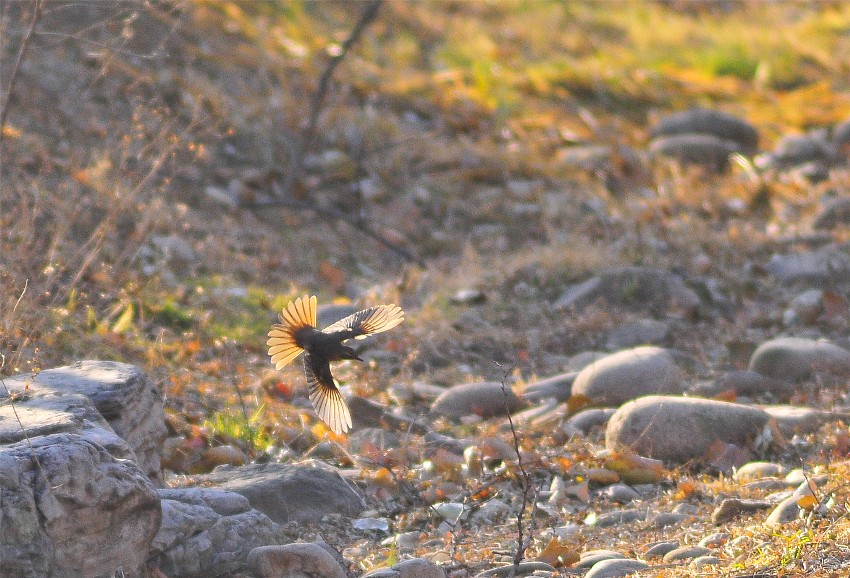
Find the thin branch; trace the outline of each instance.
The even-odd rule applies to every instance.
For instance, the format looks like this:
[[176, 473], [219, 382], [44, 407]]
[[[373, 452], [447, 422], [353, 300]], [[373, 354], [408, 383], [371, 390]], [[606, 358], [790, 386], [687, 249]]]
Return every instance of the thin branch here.
[[8, 86], [0, 112], [0, 145], [2, 145], [4, 135], [4, 131], [9, 109], [11, 98], [18, 78], [21, 65], [28, 51], [37, 26], [42, 16], [43, 0], [36, 0], [34, 14], [28, 30], [24, 37], [20, 48], [8, 82]]
[[326, 66], [320, 78], [319, 85], [311, 100], [311, 108], [307, 126], [302, 134], [300, 146], [294, 152], [291, 158], [290, 168], [282, 189], [283, 195], [288, 196], [301, 173], [306, 155], [312, 146], [315, 138], [318, 120], [329, 86], [330, 80], [335, 69], [344, 58], [366, 28], [376, 17], [383, 0], [373, 0], [363, 12], [348, 37], [341, 46], [338, 53], [334, 54]]
[[518, 460], [517, 465], [522, 481], [522, 497], [520, 509], [517, 515], [516, 523], [517, 533], [517, 549], [515, 553], [513, 562], [514, 568], [512, 572], [515, 576], [518, 571], [519, 564], [523, 561], [526, 550], [530, 544], [530, 534], [528, 544], [524, 536], [525, 531], [523, 522], [528, 504], [528, 496], [530, 489], [530, 478], [528, 473], [524, 466], [520, 449], [519, 436], [517, 432], [509, 410], [508, 395], [506, 381], [511, 368], [504, 369], [502, 365], [494, 361], [499, 368], [504, 370], [501, 381], [501, 387], [504, 397], [504, 402], [509, 424], [513, 439], [515, 452]]
[[[402, 246], [388, 239], [361, 220], [333, 208], [323, 206], [313, 203], [295, 200], [287, 195], [280, 195], [277, 199], [256, 203], [241, 203], [239, 207], [254, 209], [269, 207], [284, 207], [300, 211], [309, 210], [314, 212], [323, 218], [345, 222], [360, 232], [369, 237], [406, 260], [424, 267], [424, 259]], [[277, 190], [279, 185], [273, 184], [273, 188]]]

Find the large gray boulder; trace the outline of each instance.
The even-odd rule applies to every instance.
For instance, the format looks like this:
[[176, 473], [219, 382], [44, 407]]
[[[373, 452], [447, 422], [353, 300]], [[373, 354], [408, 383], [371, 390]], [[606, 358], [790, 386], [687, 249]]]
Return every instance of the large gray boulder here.
[[93, 426], [80, 429], [78, 433], [58, 433], [36, 436], [0, 447], [0, 486], [2, 493], [0, 536], [0, 577], [18, 578], [41, 577], [112, 576], [120, 570], [127, 576], [143, 576], [149, 545], [159, 526], [161, 514], [160, 501], [152, 483], [132, 461], [123, 458], [133, 454], [123, 441], [110, 431]]
[[[126, 441], [135, 456], [136, 463], [154, 482], [161, 483], [160, 458], [167, 431], [164, 420], [162, 394], [142, 370], [134, 366], [117, 362], [87, 360], [63, 367], [43, 371], [37, 375], [22, 374], [5, 380], [8, 390], [18, 392], [26, 392], [29, 398], [41, 400], [38, 407], [58, 407], [75, 395], [86, 396], [102, 419], [97, 419], [86, 413], [75, 410], [71, 411], [76, 416], [75, 420], [105, 421], [113, 431]], [[33, 410], [33, 419], [29, 422], [35, 429], [29, 435], [38, 435], [55, 431], [70, 431], [60, 426], [46, 414], [42, 414], [43, 419], [35, 415], [37, 411]], [[0, 417], [0, 440], [14, 438], [15, 423], [4, 423]], [[26, 411], [35, 406], [29, 403], [24, 405]]]
[[237, 493], [211, 488], [176, 488], [159, 490], [159, 494], [162, 499], [162, 524], [151, 545], [150, 562], [170, 578], [197, 578], [227, 576], [246, 571], [248, 567], [248, 556], [253, 548], [279, 543], [279, 526], [264, 514], [252, 508], [245, 497]]
[[252, 507], [279, 523], [294, 521], [308, 523], [317, 523], [327, 514], [340, 514], [351, 517], [359, 515], [366, 507], [364, 500], [338, 472], [315, 461], [302, 464], [281, 464], [277, 463], [255, 464], [236, 467], [223, 465], [211, 473], [193, 477], [194, 482], [207, 487], [214, 487], [238, 493], [246, 497]]

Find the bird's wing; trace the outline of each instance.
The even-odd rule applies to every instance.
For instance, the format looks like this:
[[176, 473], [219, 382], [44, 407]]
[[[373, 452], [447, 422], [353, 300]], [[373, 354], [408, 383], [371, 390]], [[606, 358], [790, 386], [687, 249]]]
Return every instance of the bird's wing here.
[[279, 316], [280, 324], [274, 324], [268, 334], [267, 344], [269, 348], [268, 352], [275, 367], [279, 370], [296, 358], [304, 349], [297, 337], [298, 331], [306, 327], [316, 327], [316, 320], [317, 298], [313, 296], [304, 296], [291, 302], [282, 311]]
[[342, 340], [353, 338], [361, 339], [369, 335], [386, 331], [400, 324], [404, 319], [404, 312], [399, 306], [392, 304], [371, 307], [357, 312], [334, 323], [323, 330], [324, 333], [339, 333]]
[[309, 353], [304, 356], [304, 368], [308, 386], [308, 395], [319, 417], [337, 434], [347, 432], [352, 426], [352, 422], [350, 412], [345, 401], [337, 387], [327, 362], [319, 363]]

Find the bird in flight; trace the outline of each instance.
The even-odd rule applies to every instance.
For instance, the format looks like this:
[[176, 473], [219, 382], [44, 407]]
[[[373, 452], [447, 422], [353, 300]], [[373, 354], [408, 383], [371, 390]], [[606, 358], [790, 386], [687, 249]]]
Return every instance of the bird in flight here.
[[337, 434], [347, 432], [352, 426], [350, 411], [331, 373], [330, 362], [348, 359], [362, 361], [352, 348], [343, 344], [348, 338], [362, 339], [369, 335], [386, 331], [400, 324], [404, 319], [404, 311], [395, 304], [374, 306], [357, 312], [342, 319], [321, 330], [317, 329], [317, 296], [304, 296], [289, 303], [279, 315], [280, 324], [274, 324], [268, 334], [269, 356], [278, 371], [304, 352], [304, 369], [308, 387], [309, 397], [319, 417]]

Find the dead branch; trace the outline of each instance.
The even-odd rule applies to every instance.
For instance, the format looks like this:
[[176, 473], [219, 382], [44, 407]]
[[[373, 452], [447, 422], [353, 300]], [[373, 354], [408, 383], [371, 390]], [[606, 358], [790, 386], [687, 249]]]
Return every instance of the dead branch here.
[[18, 78], [21, 65], [28, 51], [37, 26], [42, 16], [43, 4], [43, 0], [36, 0], [33, 16], [29, 28], [24, 37], [19, 50], [8, 81], [8, 87], [5, 94], [0, 112], [0, 145], [2, 145], [4, 135], [4, 131], [9, 109], [11, 98]]
[[284, 183], [282, 187], [282, 195], [289, 196], [303, 169], [303, 164], [307, 153], [311, 148], [315, 139], [318, 120], [328, 89], [333, 72], [362, 34], [365, 29], [376, 17], [383, 0], [373, 0], [367, 7], [344, 42], [337, 53], [333, 55], [327, 64], [321, 76], [317, 90], [311, 100], [310, 114], [307, 125], [302, 133], [300, 147], [296, 147], [292, 152], [290, 166]]

